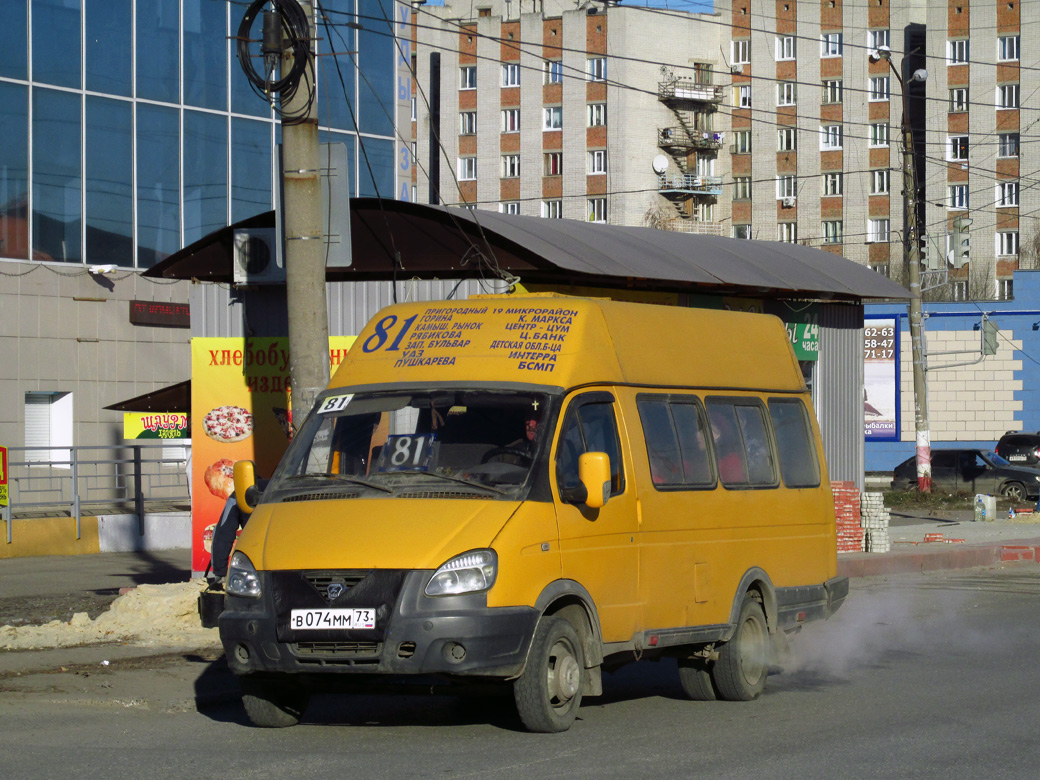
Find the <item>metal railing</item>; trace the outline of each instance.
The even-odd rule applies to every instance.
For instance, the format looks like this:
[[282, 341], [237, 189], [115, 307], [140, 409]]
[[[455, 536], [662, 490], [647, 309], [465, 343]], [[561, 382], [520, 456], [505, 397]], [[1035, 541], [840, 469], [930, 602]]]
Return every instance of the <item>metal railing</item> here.
[[[53, 448], [44, 450], [50, 459], [38, 459], [41, 448], [8, 447], [8, 475], [9, 505], [2, 510], [8, 544], [12, 542], [12, 517], [14, 512], [22, 513], [36, 509], [66, 508], [76, 520], [76, 539], [81, 538], [81, 517], [85, 508], [115, 503], [131, 505], [143, 528], [145, 505], [148, 501], [188, 502], [190, 498], [189, 476], [186, 467], [191, 450], [190, 444], [152, 443], [135, 443], [126, 445]], [[180, 450], [173, 458], [170, 450]]]
[[671, 175], [663, 174], [658, 176], [658, 191], [687, 192], [693, 194], [700, 194], [720, 196], [723, 182], [722, 176], [700, 176], [692, 174], [675, 174]]

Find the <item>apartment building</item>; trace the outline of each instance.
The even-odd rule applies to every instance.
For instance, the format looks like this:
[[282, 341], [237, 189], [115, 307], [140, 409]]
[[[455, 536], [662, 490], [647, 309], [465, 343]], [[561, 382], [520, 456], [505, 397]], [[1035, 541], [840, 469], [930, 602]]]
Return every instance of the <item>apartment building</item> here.
[[729, 169], [723, 149], [728, 120], [720, 110], [726, 98], [728, 26], [720, 16], [620, 6], [611, 2], [467, 0], [439, 7], [415, 6], [414, 197], [420, 202], [459, 204], [523, 215], [590, 220], [620, 225], [653, 225], [672, 229], [721, 234], [727, 230]]

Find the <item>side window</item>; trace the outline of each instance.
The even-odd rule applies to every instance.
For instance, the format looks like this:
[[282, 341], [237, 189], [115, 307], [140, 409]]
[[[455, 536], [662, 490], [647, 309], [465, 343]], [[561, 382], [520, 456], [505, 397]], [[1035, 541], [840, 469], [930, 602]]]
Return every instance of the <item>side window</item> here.
[[652, 481], [655, 486], [710, 487], [715, 483], [706, 444], [706, 426], [700, 405], [690, 397], [640, 396], [636, 399], [647, 449]]
[[762, 487], [775, 486], [777, 481], [775, 467], [767, 424], [762, 406], [753, 400], [708, 398], [707, 403], [719, 475], [722, 482], [726, 487]]
[[787, 487], [818, 487], [821, 479], [818, 461], [804, 404], [799, 400], [769, 399], [769, 410], [778, 450], [782, 480]]
[[[598, 392], [596, 402], [584, 402], [580, 400], [569, 407], [561, 432], [556, 465], [558, 486], [561, 491], [578, 486], [578, 457], [586, 452], [607, 452], [611, 467], [611, 496], [624, 492], [624, 477], [621, 462], [619, 436], [613, 410], [613, 403], [608, 394]], [[599, 395], [605, 400], [599, 401]]]

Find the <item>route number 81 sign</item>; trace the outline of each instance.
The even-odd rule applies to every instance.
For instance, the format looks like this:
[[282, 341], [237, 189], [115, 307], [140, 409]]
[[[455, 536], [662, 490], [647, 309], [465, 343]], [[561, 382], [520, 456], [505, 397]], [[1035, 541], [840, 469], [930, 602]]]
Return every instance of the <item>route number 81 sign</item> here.
[[437, 444], [435, 433], [425, 435], [389, 435], [376, 463], [376, 470], [382, 472], [412, 470], [427, 471], [434, 459]]

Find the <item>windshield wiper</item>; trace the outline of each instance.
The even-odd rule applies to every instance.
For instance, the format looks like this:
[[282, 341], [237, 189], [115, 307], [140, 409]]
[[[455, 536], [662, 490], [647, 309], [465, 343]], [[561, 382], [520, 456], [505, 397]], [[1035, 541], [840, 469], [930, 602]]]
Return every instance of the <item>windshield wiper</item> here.
[[318, 479], [340, 481], [344, 481], [388, 493], [394, 493], [393, 489], [387, 487], [368, 480], [341, 474], [317, 473], [306, 473], [308, 474], [296, 475], [287, 478], [287, 481], [292, 481], [306, 479]]
[[452, 476], [433, 472], [418, 470], [396, 470], [390, 473], [396, 475], [401, 474], [430, 476], [480, 489], [486, 490], [492, 492], [502, 495], [507, 495], [506, 491], [465, 478]]

